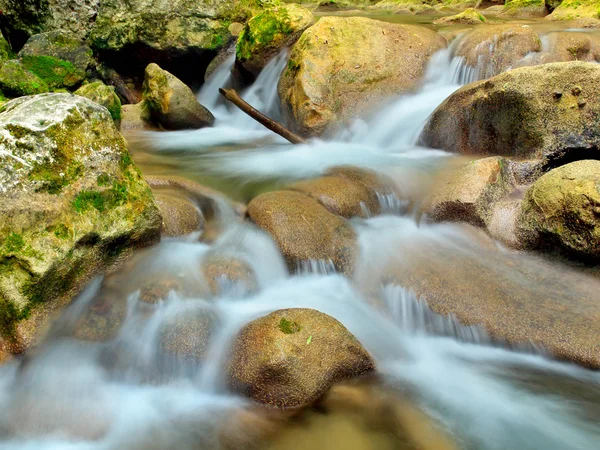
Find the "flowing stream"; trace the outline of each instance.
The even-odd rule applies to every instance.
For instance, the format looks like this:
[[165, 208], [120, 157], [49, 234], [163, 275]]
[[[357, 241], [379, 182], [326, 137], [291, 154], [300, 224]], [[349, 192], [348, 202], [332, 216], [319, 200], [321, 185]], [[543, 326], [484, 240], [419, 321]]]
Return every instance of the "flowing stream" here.
[[[15, 450], [203, 449], [222, 448], [338, 448], [338, 444], [357, 449], [404, 448], [355, 421], [339, 422], [314, 412], [289, 440], [279, 435], [262, 442], [259, 430], [273, 424], [248, 401], [228, 392], [224, 367], [232, 340], [244, 324], [274, 310], [295, 307], [315, 308], [340, 320], [375, 358], [379, 375], [377, 384], [389, 401], [412, 404], [450, 438], [450, 444], [431, 448], [481, 450], [592, 450], [600, 447], [600, 374], [550, 359], [544, 350], [531, 345], [510, 348], [492, 339], [480, 326], [462, 326], [454, 317], [437, 315], [410, 289], [384, 275], [390, 266], [413, 267], [431, 262], [444, 267], [444, 255], [451, 255], [453, 263], [473, 265], [494, 274], [494, 283], [506, 283], [507, 295], [542, 292], [547, 280], [568, 275], [600, 293], [599, 280], [532, 256], [510, 253], [468, 226], [446, 224], [426, 225], [405, 214], [402, 202], [381, 196], [385, 215], [351, 220], [358, 234], [360, 261], [351, 279], [336, 273], [329, 261], [302, 261], [297, 274], [289, 275], [279, 250], [267, 234], [236, 218], [227, 202], [218, 202], [222, 233], [212, 244], [198, 242], [198, 235], [163, 240], [160, 244], [140, 252], [119, 272], [94, 280], [56, 323], [45, 342], [27, 356], [0, 367], [0, 449]], [[373, 115], [355, 121], [337, 135], [293, 147], [221, 100], [215, 90], [230, 83], [231, 58], [207, 82], [198, 97], [218, 118], [214, 128], [182, 132], [148, 132], [131, 139], [140, 150], [134, 154], [144, 172], [188, 176], [199, 181], [226, 180], [229, 191], [244, 199], [249, 185], [267, 189], [296, 180], [318, 176], [333, 166], [350, 164], [392, 175], [407, 196], [419, 200], [437, 172], [457, 157], [415, 144], [429, 114], [459, 86], [477, 79], [477, 70], [466, 68], [451, 47], [433, 56], [421, 89], [413, 94], [392, 100]], [[185, 317], [206, 319], [213, 329], [202, 363], [165, 352], [164, 326]], [[275, 118], [279, 117], [276, 84], [287, 54], [277, 56], [243, 95], [253, 106]], [[202, 264], [218, 257], [234, 258], [252, 270], [253, 284], [219, 279], [218, 295], [212, 294], [200, 270]], [[97, 312], [121, 324], [110, 339], [97, 342], [84, 333], [88, 322], [98, 326]], [[172, 289], [164, 302], [143, 301], [145, 285], [163, 282], [185, 286], [177, 293]], [[449, 265], [444, 269], [449, 277], [464, 277], [463, 283], [484, 283], [480, 277], [469, 277]], [[290, 422], [276, 423], [281, 433], [294, 427]], [[524, 267], [540, 276], [525, 278]], [[386, 420], [384, 413], [370, 420]]]

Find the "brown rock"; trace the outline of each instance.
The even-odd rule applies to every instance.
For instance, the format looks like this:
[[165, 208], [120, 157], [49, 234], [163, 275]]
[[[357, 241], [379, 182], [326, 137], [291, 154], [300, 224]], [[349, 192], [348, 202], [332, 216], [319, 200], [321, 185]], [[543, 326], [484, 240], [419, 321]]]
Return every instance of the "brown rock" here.
[[179, 314], [168, 320], [162, 327], [160, 333], [159, 347], [161, 352], [185, 361], [192, 362], [198, 362], [204, 359], [210, 341], [210, 337], [215, 327], [215, 319], [209, 312], [203, 311], [193, 311]]
[[258, 286], [257, 280], [253, 270], [247, 262], [239, 258], [215, 255], [211, 255], [202, 262], [201, 270], [208, 284], [210, 290], [213, 295], [221, 295], [225, 289], [229, 289], [233, 287], [238, 287], [244, 292], [253, 292], [257, 290]]
[[248, 396], [259, 402], [280, 408], [297, 408], [311, 403], [327, 391], [334, 382], [365, 374], [374, 370], [374, 364], [370, 356], [352, 334], [339, 322], [333, 318], [316, 310], [298, 308], [277, 311], [256, 320], [245, 326], [237, 337], [232, 349], [229, 370], [229, 382], [234, 391]]
[[179, 236], [188, 234], [192, 232], [200, 230], [204, 221], [201, 213], [196, 205], [188, 199], [179, 196], [162, 193], [156, 193], [155, 199], [161, 215], [163, 223], [162, 228], [162, 236]]
[[332, 261], [337, 270], [346, 273], [351, 273], [355, 255], [355, 234], [353, 229], [344, 219], [329, 212], [315, 200], [301, 193], [290, 191], [277, 191], [260, 195], [251, 201], [248, 207], [248, 214], [252, 221], [272, 235], [282, 252], [290, 270], [294, 271], [300, 261], [313, 260], [319, 260]]

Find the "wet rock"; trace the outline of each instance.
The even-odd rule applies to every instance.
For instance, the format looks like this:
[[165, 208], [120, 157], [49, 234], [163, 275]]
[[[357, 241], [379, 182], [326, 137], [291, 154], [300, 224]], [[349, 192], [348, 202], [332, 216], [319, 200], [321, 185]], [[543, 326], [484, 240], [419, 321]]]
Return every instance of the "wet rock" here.
[[74, 65], [67, 61], [51, 56], [44, 55], [38, 56], [31, 56], [23, 56], [21, 60], [23, 67], [41, 79], [47, 85], [50, 90], [67, 89], [73, 89], [80, 85], [85, 80], [85, 72], [76, 68]]
[[335, 382], [369, 373], [374, 370], [374, 363], [370, 356], [354, 336], [339, 322], [333, 318], [316, 310], [298, 308], [277, 311], [255, 320], [244, 327], [237, 337], [232, 349], [228, 373], [230, 385], [234, 391], [245, 395], [261, 403], [280, 408], [298, 408], [309, 404], [326, 392]]
[[570, 161], [595, 157], [600, 138], [597, 128], [593, 127], [600, 110], [598, 99], [600, 76], [600, 67], [596, 64], [580, 62], [567, 62], [515, 69], [488, 80], [470, 84], [458, 90], [435, 110], [425, 127], [421, 136], [422, 142], [433, 147], [466, 154], [484, 154], [512, 156], [525, 159], [543, 159], [545, 164], [560, 165], [562, 161]]
[[96, 297], [74, 324], [73, 337], [80, 340], [95, 342], [104, 342], [114, 339], [117, 335], [125, 319], [127, 306], [126, 301], [118, 292], [107, 289]]
[[12, 55], [12, 50], [10, 46], [4, 37], [3, 37], [0, 32], [0, 66], [1, 66], [7, 61], [11, 59]]
[[158, 280], [151, 281], [141, 288], [139, 297], [140, 301], [151, 304], [155, 304], [160, 302], [166, 300], [171, 292], [179, 292], [184, 289], [180, 280], [168, 278]]
[[547, 45], [544, 46], [547, 50], [531, 54], [524, 58], [515, 65], [518, 67], [530, 66], [555, 62], [578, 61], [584, 61], [595, 62], [600, 59], [600, 36], [589, 33], [578, 33], [559, 31], [546, 34]]
[[162, 353], [184, 361], [197, 363], [203, 360], [209, 345], [211, 335], [215, 327], [215, 319], [209, 311], [193, 310], [178, 314], [166, 321], [162, 326], [160, 331], [159, 348]]
[[[161, 220], [149, 188], [132, 162], [124, 140], [118, 132], [107, 110], [85, 98], [68, 94], [46, 94], [16, 99], [5, 105], [0, 115], [0, 134], [2, 141], [0, 153], [0, 208], [3, 212], [3, 220], [0, 224], [0, 311], [2, 322], [9, 327], [27, 316], [27, 312], [39, 305], [60, 303], [61, 299], [69, 298], [90, 275], [112, 263], [127, 250], [152, 243], [159, 239]], [[4, 338], [11, 331], [4, 328]], [[12, 336], [11, 342], [19, 340], [18, 336]]]
[[[591, 29], [595, 29], [600, 28], [600, 19], [591, 17], [585, 17], [577, 19], [570, 21], [570, 28]], [[548, 16], [549, 20], [552, 16]]]
[[339, 17], [324, 17], [305, 31], [293, 48], [287, 67], [282, 74], [278, 88], [284, 114], [290, 127], [304, 136], [319, 135], [329, 129], [366, 112], [369, 108], [394, 95], [410, 91], [416, 88], [420, 83], [430, 56], [446, 45], [445, 39], [434, 32], [423, 27], [387, 23], [362, 17], [343, 18]]
[[600, 256], [600, 161], [584, 160], [571, 163], [552, 170], [537, 180], [528, 190], [523, 201], [517, 227], [522, 242], [529, 247], [548, 250], [560, 249], [577, 257], [590, 260], [598, 260]]
[[464, 11], [458, 14], [441, 18], [434, 21], [434, 24], [447, 25], [463, 24], [466, 25], [475, 25], [485, 23], [487, 20], [483, 15], [473, 8], [469, 8]]
[[218, 296], [226, 292], [245, 293], [251, 293], [256, 291], [258, 287], [258, 281], [251, 266], [245, 260], [235, 257], [231, 257], [220, 255], [210, 255], [202, 261], [202, 265], [201, 270], [212, 294]]
[[158, 207], [163, 221], [162, 232], [162, 236], [180, 236], [188, 234], [201, 229], [204, 222], [202, 215], [197, 206], [190, 200], [180, 196], [170, 195], [162, 193], [155, 193], [156, 203]]
[[214, 124], [214, 116], [203, 106], [198, 102], [190, 88], [170, 73], [161, 69], [157, 64], [152, 63], [146, 69], [144, 85], [144, 102], [150, 112], [152, 119], [165, 128], [172, 130], [201, 128]]
[[355, 234], [349, 223], [342, 218], [331, 213], [315, 200], [299, 192], [287, 191], [277, 191], [260, 195], [251, 201], [248, 207], [248, 215], [252, 221], [271, 235], [279, 246], [291, 271], [295, 270], [299, 262], [309, 260], [317, 260], [332, 261], [337, 270], [346, 273], [351, 273], [355, 256]]
[[114, 87], [105, 85], [102, 81], [96, 81], [85, 85], [78, 89], [75, 94], [87, 98], [100, 105], [106, 107], [114, 121], [120, 122], [122, 115], [122, 106], [119, 97], [116, 95]]
[[597, 0], [563, 0], [548, 17], [549, 20], [559, 21], [586, 18], [600, 19], [599, 6], [600, 6]]
[[314, 17], [309, 10], [301, 6], [293, 4], [285, 4], [274, 8], [265, 10], [250, 19], [241, 33], [238, 40], [236, 50], [236, 63], [244, 72], [256, 77], [269, 61], [273, 57], [283, 49], [291, 45], [299, 38], [303, 31], [314, 23]]
[[227, 45], [223, 47], [211, 61], [208, 66], [205, 73], [204, 77], [205, 83], [217, 70], [222, 65], [231, 57], [235, 54], [236, 48], [236, 40], [231, 40]]
[[541, 48], [541, 41], [534, 29], [526, 25], [518, 25], [504, 24], [502, 25], [492, 25], [484, 27], [478, 27], [466, 35], [459, 44], [456, 51], [456, 55], [464, 58], [467, 65], [478, 70], [478, 78], [488, 78], [499, 74], [511, 68], [520, 60], [531, 52], [539, 52]]
[[18, 97], [22, 96], [40, 94], [48, 91], [48, 87], [45, 82], [25, 68], [19, 60], [10, 60], [3, 64], [0, 70], [0, 90], [6, 95], [10, 97]]
[[94, 61], [91, 48], [87, 45], [75, 34], [61, 30], [58, 30], [34, 35], [29, 39], [19, 53], [19, 57], [46, 56], [50, 56], [71, 63], [74, 67], [80, 71], [85, 71], [92, 66]]
[[547, 15], [548, 11], [546, 5], [546, 0], [507, 0], [501, 15], [511, 17], [543, 17]]
[[484, 226], [490, 221], [493, 203], [510, 193], [514, 186], [507, 159], [500, 157], [491, 157], [470, 162], [452, 171], [436, 186], [424, 203], [423, 210], [428, 219], [436, 222], [447, 221], [466, 222], [476, 226]]
[[120, 129], [123, 133], [154, 129], [156, 128], [151, 123], [150, 112], [143, 101], [136, 104], [130, 104], [122, 105], [121, 110], [121, 116]]

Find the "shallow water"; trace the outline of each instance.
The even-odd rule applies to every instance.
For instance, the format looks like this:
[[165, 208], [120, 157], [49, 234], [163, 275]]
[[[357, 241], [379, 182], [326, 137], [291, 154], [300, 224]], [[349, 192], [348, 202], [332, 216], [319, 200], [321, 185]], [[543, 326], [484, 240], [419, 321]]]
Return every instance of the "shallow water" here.
[[[478, 265], [511, 295], [544, 295], [549, 280], [565, 277], [600, 293], [600, 281], [553, 262], [508, 251], [467, 226], [421, 224], [392, 199], [382, 197], [384, 216], [351, 220], [359, 236], [360, 257], [355, 273], [349, 278], [336, 273], [329, 261], [303, 261], [296, 274], [290, 275], [279, 251], [268, 235], [236, 217], [227, 202], [216, 202], [223, 232], [212, 244], [198, 243], [198, 234], [167, 240], [140, 252], [118, 272], [93, 281], [54, 326], [45, 342], [25, 357], [0, 367], [0, 448], [14, 450], [37, 449], [107, 450], [111, 449], [322, 448], [378, 449], [579, 450], [598, 448], [600, 440], [600, 374], [550, 359], [545, 349], [532, 345], [509, 346], [492, 338], [481, 326], [463, 326], [455, 317], [437, 315], [411, 289], [386, 276], [390, 268], [413, 267], [428, 261], [435, 267], [448, 267], [447, 278], [466, 285], [483, 281], [452, 270], [451, 266]], [[293, 147], [221, 101], [213, 90], [228, 83], [230, 61], [209, 80], [198, 97], [218, 118], [215, 128], [184, 132], [148, 132], [130, 137], [134, 158], [145, 174], [176, 175], [207, 183], [240, 200], [299, 179], [315, 177], [335, 166], [349, 164], [376, 170], [393, 177], [403, 195], [418, 203], [440, 170], [458, 159], [453, 155], [415, 145], [428, 115], [460, 85], [475, 80], [484, 68], [469, 70], [455, 57], [452, 46], [433, 57], [421, 90], [391, 101], [372, 116], [361, 117], [334, 136]], [[340, 320], [375, 358], [379, 374], [372, 379], [336, 386], [321, 402], [296, 417], [262, 410], [228, 391], [224, 369], [232, 339], [244, 324], [271, 311], [293, 307], [315, 308]], [[203, 358], [173, 352], [164, 329], [192, 317], [203, 321], [211, 331]], [[274, 118], [278, 117], [275, 85], [286, 59], [280, 54], [243, 95], [251, 104]], [[222, 277], [212, 286], [202, 267], [220, 258], [234, 259], [249, 270], [249, 278], [235, 284]], [[166, 300], [152, 301], [154, 289], [167, 290]]]

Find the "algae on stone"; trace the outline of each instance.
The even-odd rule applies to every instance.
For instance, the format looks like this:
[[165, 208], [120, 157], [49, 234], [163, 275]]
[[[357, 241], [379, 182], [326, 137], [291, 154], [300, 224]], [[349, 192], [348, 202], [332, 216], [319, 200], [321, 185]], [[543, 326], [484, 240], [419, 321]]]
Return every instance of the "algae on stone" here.
[[50, 89], [45, 82], [25, 68], [21, 61], [17, 60], [10, 60], [0, 67], [0, 90], [6, 95], [10, 97], [17, 97], [42, 93], [46, 92]]
[[43, 80], [50, 90], [65, 88], [73, 88], [80, 84], [85, 78], [85, 72], [76, 68], [74, 65], [67, 61], [56, 58], [52, 56], [44, 56], [46, 55], [34, 56], [23, 56], [21, 60], [24, 67], [42, 80]]

